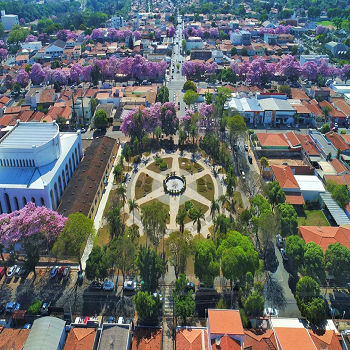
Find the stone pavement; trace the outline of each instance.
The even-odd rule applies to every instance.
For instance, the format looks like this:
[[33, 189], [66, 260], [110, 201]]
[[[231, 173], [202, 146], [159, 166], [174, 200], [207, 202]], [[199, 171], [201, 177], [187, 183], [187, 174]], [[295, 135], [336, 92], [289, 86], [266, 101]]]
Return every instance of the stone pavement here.
[[[127, 190], [127, 194], [128, 198], [135, 198], [135, 192], [136, 182], [140, 173], [145, 172], [161, 185], [157, 188], [153, 188], [153, 191], [144, 197], [137, 200], [139, 206], [154, 199], [157, 199], [170, 206], [170, 222], [167, 226], [167, 233], [180, 229], [176, 223], [176, 216], [180, 206], [187, 200], [195, 200], [206, 205], [209, 209], [205, 214], [205, 219], [202, 223], [201, 233], [205, 238], [209, 232], [209, 227], [213, 225], [212, 219], [210, 215], [210, 211], [211, 201], [199, 194], [196, 190], [196, 180], [208, 174], [212, 178], [214, 186], [215, 199], [218, 199], [219, 195], [225, 193], [226, 189], [220, 181], [220, 177], [214, 178], [212, 171], [212, 167], [208, 165], [201, 159], [196, 161], [201, 165], [204, 170], [200, 173], [196, 173], [192, 175], [179, 167], [179, 158], [183, 157], [191, 160], [192, 154], [185, 151], [183, 155], [179, 150], [168, 155], [164, 150], [159, 155], [164, 158], [172, 158], [172, 166], [166, 171], [157, 173], [147, 168], [154, 160], [150, 155], [148, 164], [141, 163], [138, 168], [138, 172], [132, 174]], [[166, 177], [166, 173], [174, 172], [178, 175], [185, 175], [187, 186], [184, 194], [177, 196], [171, 196], [165, 193], [163, 186], [163, 181]], [[140, 235], [143, 235], [143, 231], [140, 212], [135, 211], [135, 216], [134, 221], [140, 228]], [[197, 234], [196, 228], [192, 222], [185, 224], [185, 229], [190, 231], [194, 234]], [[131, 225], [133, 222], [132, 214], [130, 214], [126, 225]], [[125, 210], [128, 214], [128, 207], [126, 206]]]

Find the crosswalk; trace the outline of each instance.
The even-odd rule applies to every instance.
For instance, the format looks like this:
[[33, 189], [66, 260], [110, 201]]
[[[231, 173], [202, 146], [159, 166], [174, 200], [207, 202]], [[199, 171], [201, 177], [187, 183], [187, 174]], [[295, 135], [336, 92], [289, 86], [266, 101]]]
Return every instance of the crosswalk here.
[[173, 287], [168, 285], [166, 286], [165, 287], [164, 299], [163, 318], [169, 319], [167, 318], [173, 318], [173, 299], [172, 295]]
[[173, 285], [166, 285], [165, 288], [164, 294], [163, 317], [163, 344], [162, 349], [165, 350], [173, 350], [173, 348], [174, 344], [172, 334], [173, 336], [173, 296], [172, 298]]

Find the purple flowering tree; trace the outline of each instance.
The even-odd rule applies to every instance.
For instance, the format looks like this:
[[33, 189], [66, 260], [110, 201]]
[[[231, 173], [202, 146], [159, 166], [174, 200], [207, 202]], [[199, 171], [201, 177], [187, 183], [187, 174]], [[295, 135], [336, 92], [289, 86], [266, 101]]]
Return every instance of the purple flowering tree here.
[[27, 72], [23, 69], [20, 69], [16, 77], [15, 82], [18, 83], [23, 89], [26, 85], [27, 86], [29, 80], [29, 76]]
[[14, 80], [11, 74], [7, 74], [5, 77], [4, 84], [7, 89], [11, 90], [13, 88], [14, 84]]
[[210, 33], [209, 31], [210, 37], [211, 38], [215, 39], [219, 38], [219, 32], [218, 28], [210, 28]]
[[45, 73], [40, 64], [36, 63], [34, 63], [30, 74], [30, 78], [34, 85], [38, 85], [42, 83], [45, 79]]
[[99, 28], [95, 28], [95, 30], [94, 28], [91, 35], [91, 39], [96, 41], [97, 40], [103, 38], [103, 30]]
[[317, 75], [318, 68], [315, 62], [311, 61], [307, 62], [301, 67], [301, 74], [305, 80], [306, 79], [313, 81], [316, 79]]
[[34, 272], [35, 277], [35, 267], [39, 261], [40, 254], [42, 250], [46, 250], [46, 254], [49, 253], [49, 248], [57, 238], [59, 234], [63, 231], [66, 220], [66, 218], [56, 212], [45, 207], [37, 207], [33, 202], [28, 202], [25, 207], [8, 214], [4, 214], [0, 215], [0, 243], [10, 249], [14, 249], [14, 245], [19, 242], [24, 249], [26, 254], [26, 264], [29, 270]]
[[174, 37], [174, 36], [176, 32], [176, 31], [173, 25], [171, 25], [168, 30], [168, 37]]
[[184, 130], [187, 136], [186, 136], [188, 139], [190, 132], [191, 126], [191, 122], [192, 116], [194, 113], [194, 111], [189, 109], [188, 108], [185, 114], [185, 115], [179, 117], [180, 125]]
[[85, 82], [90, 82], [91, 80], [91, 67], [92, 69], [91, 65], [87, 65], [82, 68], [82, 74], [81, 72], [82, 78], [82, 80]]
[[0, 60], [2, 61], [6, 60], [8, 54], [8, 50], [3, 48], [1, 48], [0, 51]]
[[67, 35], [67, 40], [71, 39], [76, 40], [77, 36], [75, 32], [71, 32], [71, 30]]
[[240, 74], [240, 69], [238, 65], [238, 62], [236, 60], [232, 60], [230, 64], [230, 68], [233, 74], [237, 75], [238, 77]]
[[211, 119], [213, 115], [215, 110], [213, 105], [212, 104], [208, 104], [204, 102], [205, 103], [201, 103], [199, 109], [199, 114], [201, 115], [202, 121], [202, 125], [204, 125], [205, 126], [207, 131], [210, 129], [211, 121]]
[[135, 127], [136, 123], [135, 117], [138, 113], [140, 111], [136, 108], [134, 108], [125, 115], [124, 117], [120, 128], [124, 135], [131, 137], [136, 129]]
[[63, 29], [57, 32], [57, 39], [59, 39], [65, 41], [67, 40], [67, 36], [69, 32], [69, 30], [65, 29]]
[[160, 40], [161, 38], [161, 31], [158, 29], [157, 28], [154, 32], [154, 36], [156, 40]]
[[174, 103], [172, 102], [165, 102], [161, 108], [161, 127], [164, 132], [166, 136], [171, 135], [175, 135], [179, 127], [179, 121], [176, 115], [176, 108]]
[[140, 32], [139, 31], [135, 31], [134, 30], [133, 35], [136, 40], [140, 40], [142, 36]]
[[0, 40], [0, 48], [5, 48], [6, 47], [6, 43], [2, 40]]
[[161, 104], [162, 103], [158, 102], [153, 104], [149, 107], [143, 109], [142, 114], [142, 126], [145, 133], [153, 133], [155, 129], [157, 126], [161, 126], [161, 122], [160, 118], [161, 114]]
[[79, 82], [80, 81], [80, 77], [82, 73], [83, 69], [81, 65], [76, 63], [77, 64], [74, 64], [70, 71], [70, 77], [71, 81], [75, 82]]
[[327, 77], [328, 75], [328, 64], [327, 60], [323, 59], [322, 60], [321, 58], [320, 63], [317, 68], [317, 73], [323, 76], [323, 77]]
[[37, 40], [38, 38], [35, 36], [31, 34], [29, 34], [26, 39], [25, 42], [33, 42]]
[[19, 23], [21, 26], [25, 24], [25, 19], [24, 18], [20, 18]]
[[327, 28], [327, 27], [320, 25], [319, 24], [316, 28], [316, 35], [318, 35], [325, 34], [328, 29]]
[[282, 77], [293, 80], [297, 80], [300, 76], [301, 72], [301, 67], [299, 61], [297, 61], [295, 57], [291, 55], [287, 55], [277, 63], [276, 68], [276, 73]]
[[350, 78], [350, 66], [349, 64], [345, 64], [340, 70], [339, 75], [340, 79], [346, 83]]

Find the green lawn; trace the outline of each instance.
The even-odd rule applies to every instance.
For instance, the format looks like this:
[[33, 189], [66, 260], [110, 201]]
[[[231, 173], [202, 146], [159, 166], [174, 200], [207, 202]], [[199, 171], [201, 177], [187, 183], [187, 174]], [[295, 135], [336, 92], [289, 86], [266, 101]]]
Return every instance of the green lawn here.
[[[164, 205], [170, 214], [170, 206], [160, 201], [156, 198], [154, 199], [153, 199], [147, 202], [140, 205], [140, 213], [142, 212], [142, 208], [146, 207], [145, 206], [154, 202], [160, 202]], [[169, 224], [170, 222], [170, 215], [169, 215], [166, 223]]]
[[316, 23], [323, 26], [333, 26], [335, 25], [331, 22], [333, 21], [320, 21]]
[[[155, 160], [154, 162], [150, 164], [147, 168], [148, 169], [155, 172], [156, 173], [161, 173], [161, 171], [159, 167], [156, 163]], [[171, 158], [163, 158], [163, 160], [166, 164], [167, 162], [168, 167], [165, 171], [166, 171], [172, 167], [172, 163], [173, 159]]]
[[194, 162], [191, 160], [187, 158], [179, 158], [179, 167], [180, 169], [188, 171], [189, 173], [194, 172], [192, 173], [197, 173], [200, 168], [202, 168], [199, 163]]
[[215, 193], [214, 189], [214, 185], [211, 176], [208, 174], [196, 180], [197, 186], [197, 192], [209, 200], [212, 200], [214, 197], [214, 193]]
[[[197, 209], [200, 207], [202, 207], [202, 213], [206, 213], [209, 208], [209, 207], [197, 201], [192, 199], [191, 202], [193, 203], [193, 207]], [[185, 224], [193, 221], [187, 215], [185, 219]], [[185, 205], [186, 204], [181, 204], [179, 208], [179, 211], [183, 209]]]
[[234, 191], [232, 196], [234, 203], [234, 211], [232, 211], [231, 202], [232, 201], [230, 197], [229, 199], [229, 203], [225, 204], [227, 205], [225, 206], [228, 211], [234, 213], [243, 213], [241, 212], [245, 209], [243, 203], [241, 193], [237, 191]]
[[322, 211], [323, 210], [304, 210], [305, 216], [299, 216], [298, 219], [298, 225], [301, 226], [330, 226]]
[[143, 172], [139, 175], [139, 177], [136, 183], [135, 190], [135, 195], [136, 199], [139, 199], [143, 197], [144, 193], [147, 195], [148, 194], [151, 192], [152, 192], [153, 178], [147, 175]]

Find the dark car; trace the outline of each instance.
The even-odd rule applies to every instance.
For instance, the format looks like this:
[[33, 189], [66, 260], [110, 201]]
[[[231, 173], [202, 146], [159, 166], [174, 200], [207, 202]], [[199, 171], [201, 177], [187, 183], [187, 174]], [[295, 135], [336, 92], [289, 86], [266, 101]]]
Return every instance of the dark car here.
[[65, 269], [65, 266], [61, 266], [63, 267], [60, 267], [57, 274], [58, 276], [58, 278], [62, 278], [63, 277], [63, 273]]
[[0, 307], [0, 314], [3, 314], [5, 311], [5, 304], [1, 304]]
[[93, 290], [101, 290], [102, 288], [102, 284], [96, 281], [92, 281], [90, 284], [90, 289]]
[[252, 156], [250, 155], [248, 155], [248, 160], [251, 165], [252, 163]]
[[188, 282], [186, 288], [187, 291], [193, 290], [191, 291], [195, 292], [195, 284], [192, 282]]

